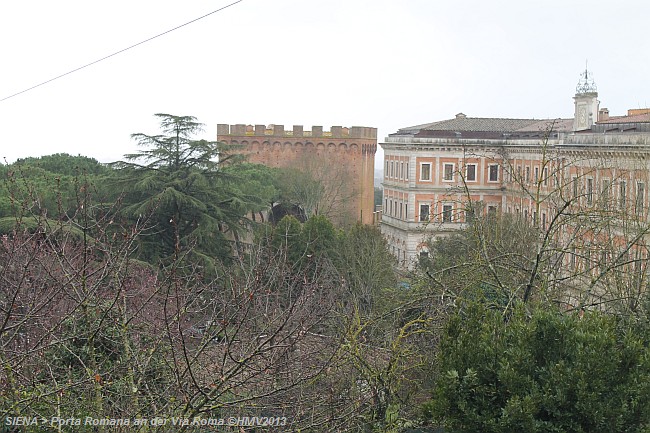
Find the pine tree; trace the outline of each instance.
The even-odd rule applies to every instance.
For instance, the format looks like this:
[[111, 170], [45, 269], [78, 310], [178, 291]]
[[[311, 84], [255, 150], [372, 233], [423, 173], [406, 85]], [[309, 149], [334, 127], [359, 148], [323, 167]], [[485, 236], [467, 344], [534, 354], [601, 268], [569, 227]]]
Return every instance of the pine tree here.
[[160, 120], [162, 135], [151, 135], [136, 133], [131, 136], [143, 149], [136, 153], [125, 155], [125, 160], [112, 164], [118, 169], [120, 181], [125, 190], [125, 209], [134, 219], [150, 214], [154, 223], [150, 236], [143, 241], [141, 256], [150, 261], [177, 259], [181, 255], [191, 256], [194, 262], [210, 268], [218, 261], [228, 260], [231, 255], [230, 244], [225, 234], [230, 231], [233, 239], [248, 222], [244, 215], [250, 210], [259, 207], [260, 198], [243, 196], [236, 184], [238, 179], [224, 170], [226, 166], [238, 161], [237, 155], [225, 155], [223, 145], [218, 142], [194, 139], [195, 135], [204, 129], [194, 116], [178, 116], [167, 114], [155, 114]]

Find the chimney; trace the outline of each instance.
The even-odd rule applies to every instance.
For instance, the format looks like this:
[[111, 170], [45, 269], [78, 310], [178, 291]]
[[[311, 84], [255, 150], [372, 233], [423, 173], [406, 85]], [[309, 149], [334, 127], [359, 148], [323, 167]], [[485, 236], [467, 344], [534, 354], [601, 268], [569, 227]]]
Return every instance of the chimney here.
[[605, 121], [609, 120], [609, 111], [607, 108], [603, 108], [599, 110], [598, 115], [598, 122]]
[[467, 116], [463, 113], [462, 112], [455, 115], [456, 119], [465, 119]]

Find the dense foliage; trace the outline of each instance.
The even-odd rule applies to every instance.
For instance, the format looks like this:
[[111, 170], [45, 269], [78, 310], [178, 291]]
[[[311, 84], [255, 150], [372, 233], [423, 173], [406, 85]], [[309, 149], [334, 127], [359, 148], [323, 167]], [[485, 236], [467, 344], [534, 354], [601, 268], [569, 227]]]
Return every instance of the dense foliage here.
[[16, 161], [15, 165], [20, 166], [30, 166], [39, 167], [48, 172], [68, 176], [91, 175], [106, 175], [111, 170], [106, 166], [99, 163], [96, 159], [80, 155], [74, 156], [64, 153], [59, 153], [50, 155], [34, 158], [36, 157], [21, 158]]
[[[110, 173], [110, 169], [91, 158], [64, 154], [57, 154], [38, 158], [29, 158], [21, 159], [10, 165], [2, 166], [2, 178], [0, 200], [0, 218], [11, 218], [36, 215], [44, 217], [65, 218], [76, 211], [76, 204], [79, 197], [85, 193], [82, 189], [89, 188], [94, 191], [97, 185]], [[0, 233], [7, 233], [6, 228], [0, 228]]]
[[230, 244], [226, 234], [231, 232], [231, 241], [246, 227], [246, 213], [258, 211], [270, 201], [263, 194], [273, 195], [273, 191], [259, 190], [259, 194], [252, 193], [260, 184], [259, 176], [248, 186], [246, 176], [238, 176], [224, 168], [236, 160], [236, 155], [228, 155], [219, 143], [195, 139], [194, 135], [202, 130], [202, 126], [194, 117], [157, 114], [161, 124], [162, 135], [132, 134], [134, 138], [143, 149], [138, 153], [126, 155], [125, 160], [115, 163], [117, 184], [125, 191], [124, 201], [126, 213], [135, 221], [145, 215], [151, 216], [155, 229], [142, 239], [141, 258], [153, 262], [159, 261], [168, 262], [181, 250], [189, 255], [187, 259], [192, 260], [208, 271], [213, 271], [216, 261], [226, 261], [230, 256]]
[[530, 317], [521, 309], [507, 319], [502, 313], [475, 302], [452, 316], [445, 329], [440, 348], [440, 373], [431, 409], [434, 416], [445, 421], [452, 432], [642, 432], [650, 430], [650, 359], [648, 355], [650, 328], [637, 326], [597, 312], [570, 313], [536, 310]]

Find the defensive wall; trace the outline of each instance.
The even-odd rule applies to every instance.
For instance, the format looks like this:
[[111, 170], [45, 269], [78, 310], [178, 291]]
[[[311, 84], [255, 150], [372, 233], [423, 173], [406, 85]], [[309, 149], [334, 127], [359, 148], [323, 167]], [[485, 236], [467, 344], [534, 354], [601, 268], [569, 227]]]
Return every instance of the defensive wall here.
[[331, 171], [331, 175], [325, 181], [340, 181], [344, 175], [346, 191], [346, 202], [341, 209], [341, 215], [349, 214], [357, 221], [367, 224], [373, 224], [374, 198], [374, 160], [377, 147], [377, 128], [355, 126], [351, 127], [333, 126], [327, 131], [321, 126], [314, 126], [308, 131], [301, 125], [293, 125], [292, 129], [285, 129], [284, 125], [273, 125], [217, 124], [217, 140], [226, 144], [238, 146], [238, 152], [248, 156], [248, 162], [281, 168], [294, 168], [307, 171], [312, 163]]

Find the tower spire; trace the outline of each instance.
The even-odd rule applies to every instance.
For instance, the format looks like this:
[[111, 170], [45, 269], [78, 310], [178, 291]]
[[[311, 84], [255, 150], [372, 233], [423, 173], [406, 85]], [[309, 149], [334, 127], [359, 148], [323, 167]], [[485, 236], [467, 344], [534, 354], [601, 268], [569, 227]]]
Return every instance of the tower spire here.
[[582, 131], [590, 129], [593, 124], [597, 121], [599, 105], [597, 88], [591, 74], [588, 69], [588, 65], [586, 61], [584, 72], [581, 73], [579, 81], [576, 87], [576, 93], [573, 99], [575, 107], [574, 116], [574, 122], [573, 131]]
[[586, 59], [585, 64], [585, 68], [584, 73], [581, 73], [579, 81], [576, 87], [576, 94], [597, 93], [597, 87], [593, 79], [592, 74], [588, 70], [588, 62]]

